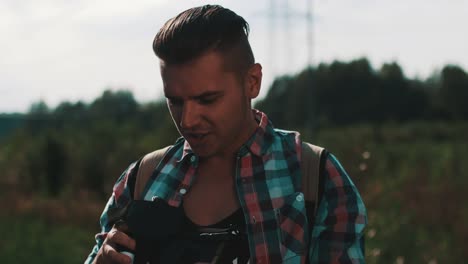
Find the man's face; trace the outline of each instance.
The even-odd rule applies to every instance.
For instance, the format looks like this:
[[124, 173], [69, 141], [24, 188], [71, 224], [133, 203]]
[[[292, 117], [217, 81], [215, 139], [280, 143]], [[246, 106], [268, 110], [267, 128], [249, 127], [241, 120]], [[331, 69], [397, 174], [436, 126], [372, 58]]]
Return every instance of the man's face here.
[[164, 91], [170, 113], [179, 132], [188, 142], [195, 153], [201, 157], [205, 157], [231, 155], [236, 152], [252, 132], [252, 126], [256, 126], [251, 109], [250, 100], [258, 95], [261, 79], [261, 65], [255, 64], [244, 77], [240, 77], [233, 72], [225, 71], [224, 57], [219, 52], [211, 51], [187, 63], [179, 65], [168, 65], [161, 61], [161, 74], [164, 86]]

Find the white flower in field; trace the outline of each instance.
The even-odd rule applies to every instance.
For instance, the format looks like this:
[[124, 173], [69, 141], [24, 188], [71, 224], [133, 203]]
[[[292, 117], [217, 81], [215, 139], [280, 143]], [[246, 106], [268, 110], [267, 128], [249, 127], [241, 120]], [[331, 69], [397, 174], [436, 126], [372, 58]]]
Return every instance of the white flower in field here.
[[375, 237], [376, 233], [376, 230], [372, 228], [373, 229], [370, 229], [367, 233], [368, 237], [371, 238]]
[[368, 167], [366, 163], [361, 163], [359, 166], [360, 171], [366, 171]]
[[404, 264], [405, 260], [403, 256], [398, 256], [396, 260], [396, 264]]
[[370, 158], [371, 154], [369, 151], [364, 151], [362, 154], [363, 159], [367, 160], [368, 159]]
[[372, 249], [371, 254], [372, 256], [376, 257], [380, 255], [381, 254], [381, 250], [378, 248], [374, 248], [376, 249]]

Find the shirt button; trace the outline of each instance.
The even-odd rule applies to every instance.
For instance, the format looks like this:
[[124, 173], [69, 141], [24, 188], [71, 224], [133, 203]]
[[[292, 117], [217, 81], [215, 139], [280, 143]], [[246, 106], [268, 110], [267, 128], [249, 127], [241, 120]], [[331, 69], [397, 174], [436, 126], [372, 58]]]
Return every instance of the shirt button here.
[[184, 188], [183, 188], [179, 190], [179, 193], [183, 195], [186, 194], [187, 190]]
[[299, 194], [296, 198], [297, 201], [299, 202], [303, 201], [303, 194]]

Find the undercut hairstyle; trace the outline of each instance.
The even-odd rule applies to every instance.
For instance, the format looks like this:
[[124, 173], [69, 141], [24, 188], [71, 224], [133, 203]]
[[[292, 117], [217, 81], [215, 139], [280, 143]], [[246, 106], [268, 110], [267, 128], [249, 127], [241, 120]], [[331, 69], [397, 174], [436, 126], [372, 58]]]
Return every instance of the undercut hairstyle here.
[[156, 55], [167, 64], [182, 64], [190, 61], [200, 56], [209, 51], [218, 51], [224, 56], [226, 64], [226, 70], [241, 73], [246, 72], [250, 66], [254, 64], [254, 56], [248, 40], [249, 30], [249, 25], [242, 17], [230, 10], [218, 5], [206, 5], [186, 10], [166, 22], [157, 34], [153, 42], [153, 49]]

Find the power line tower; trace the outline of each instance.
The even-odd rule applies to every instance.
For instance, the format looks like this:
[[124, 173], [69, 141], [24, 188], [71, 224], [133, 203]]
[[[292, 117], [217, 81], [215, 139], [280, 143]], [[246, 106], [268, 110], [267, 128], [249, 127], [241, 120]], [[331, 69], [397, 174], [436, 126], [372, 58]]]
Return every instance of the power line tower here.
[[314, 50], [314, 46], [313, 23], [313, 0], [306, 0], [306, 20], [307, 40], [307, 45], [308, 49], [307, 50], [308, 54], [307, 61], [307, 66], [311, 68], [314, 58], [314, 53], [313, 55]]
[[[296, 57], [296, 52], [298, 43], [294, 43], [294, 30], [296, 23], [305, 21], [305, 30], [307, 57], [307, 66], [310, 67], [313, 62], [313, 48], [314, 44], [313, 27], [313, 0], [305, 0], [305, 6], [302, 11], [297, 11], [290, 8], [289, 0], [268, 0], [269, 28], [269, 49], [270, 65], [274, 68], [276, 64], [274, 58], [278, 58], [280, 54], [282, 55], [283, 63], [293, 64]], [[281, 35], [278, 41], [278, 35], [277, 37], [278, 28], [281, 28]], [[278, 50], [283, 51], [278, 54]], [[295, 4], [299, 3], [295, 0]]]

